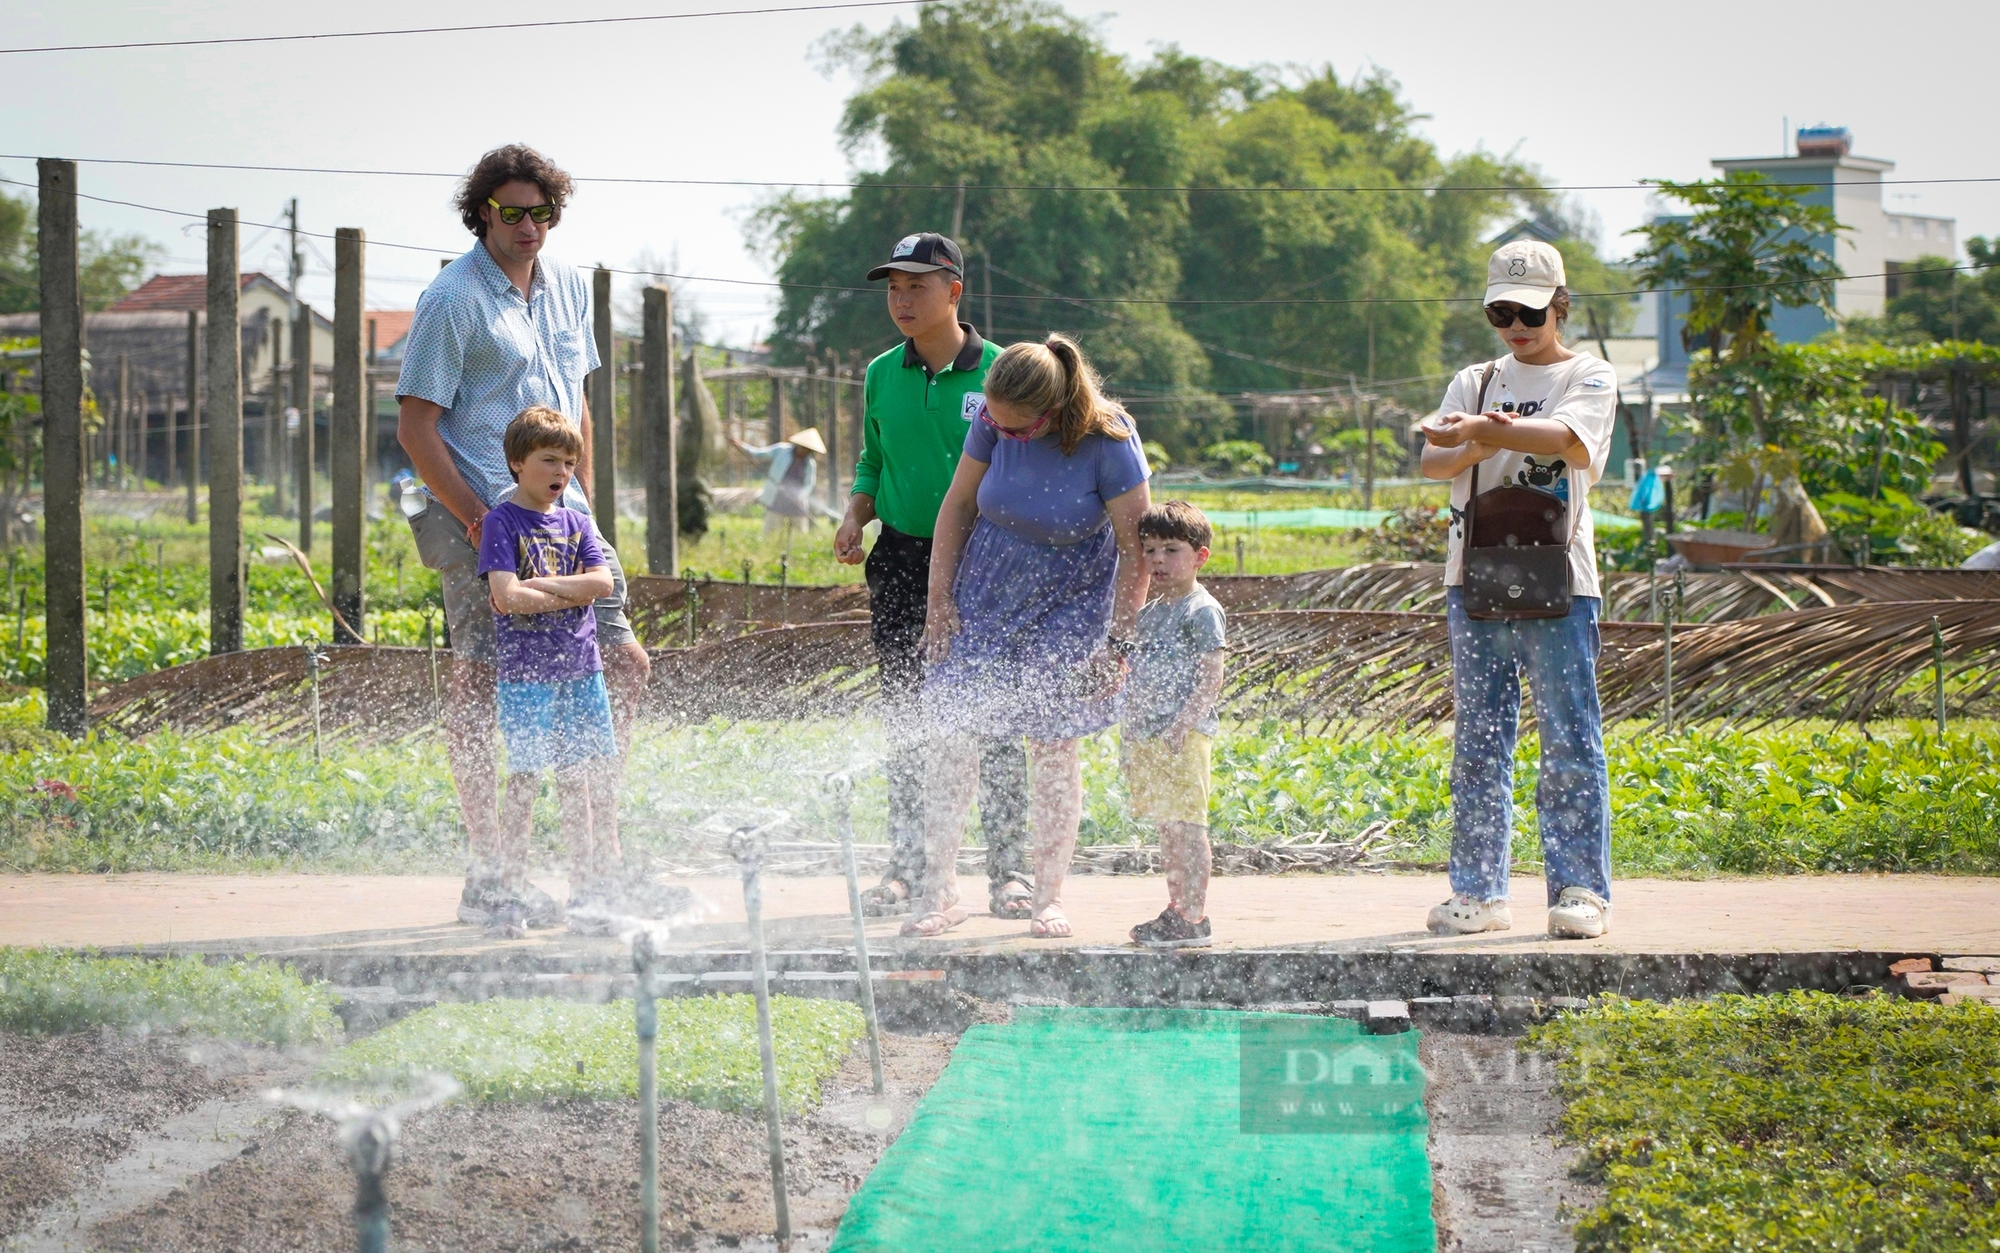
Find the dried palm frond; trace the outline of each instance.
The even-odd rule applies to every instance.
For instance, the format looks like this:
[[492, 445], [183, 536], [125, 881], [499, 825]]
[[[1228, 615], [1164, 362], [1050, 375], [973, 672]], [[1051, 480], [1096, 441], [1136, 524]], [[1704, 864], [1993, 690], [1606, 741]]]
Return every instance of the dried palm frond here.
[[847, 716], [875, 697], [874, 654], [868, 622], [814, 624], [776, 628], [681, 649], [659, 650], [653, 654], [653, 673], [640, 712], [645, 716], [675, 722], [698, 722], [713, 718], [780, 720]]
[[1361, 727], [1434, 723], [1451, 716], [1451, 674], [1449, 642], [1443, 615], [1343, 610], [1291, 610], [1233, 615], [1230, 620], [1231, 664], [1223, 705], [1229, 713], [1244, 718], [1272, 716], [1319, 724]]
[[[90, 707], [91, 722], [136, 737], [165, 727], [187, 732], [250, 724], [279, 739], [311, 734], [307, 648], [284, 646], [216, 656], [135, 678], [103, 689]], [[397, 739], [435, 723], [440, 702], [433, 686], [433, 655], [423, 648], [356, 646], [320, 646], [319, 680], [322, 730], [329, 735], [352, 733], [383, 739]], [[434, 658], [441, 669], [450, 655], [439, 651]]]
[[[1933, 666], [1933, 617], [1941, 626], [1948, 677], [1991, 664], [2000, 645], [2000, 601], [1951, 600], [1856, 604], [1675, 628], [1673, 669], [1676, 719], [1741, 718], [1758, 725], [1813, 716], [1862, 722], [1897, 689]], [[1600, 696], [1607, 720], [1658, 715], [1664, 703], [1664, 629], [1656, 624], [1620, 623], [1616, 648], [1608, 626], [1599, 671]], [[2000, 685], [1998, 676], [1959, 696], [1962, 701], [1982, 699]]]

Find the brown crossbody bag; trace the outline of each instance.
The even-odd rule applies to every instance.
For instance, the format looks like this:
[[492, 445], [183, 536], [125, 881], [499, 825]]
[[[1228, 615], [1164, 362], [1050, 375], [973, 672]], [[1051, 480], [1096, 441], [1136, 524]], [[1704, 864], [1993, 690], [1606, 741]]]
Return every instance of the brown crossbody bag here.
[[[1569, 551], [1577, 523], [1565, 499], [1548, 490], [1526, 485], [1505, 485], [1480, 495], [1478, 464], [1474, 464], [1465, 512], [1462, 563], [1463, 605], [1468, 617], [1478, 620], [1523, 620], [1567, 617], [1573, 597]], [[1484, 413], [1484, 401], [1498, 361], [1489, 363], [1481, 378], [1474, 413]]]

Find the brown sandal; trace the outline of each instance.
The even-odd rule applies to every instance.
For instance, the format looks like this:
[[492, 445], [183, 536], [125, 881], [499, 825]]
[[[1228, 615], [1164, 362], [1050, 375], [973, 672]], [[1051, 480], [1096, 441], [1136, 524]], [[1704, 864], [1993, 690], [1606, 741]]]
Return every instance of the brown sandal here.
[[970, 910], [962, 905], [953, 905], [945, 909], [925, 912], [904, 923], [900, 929], [900, 935], [921, 938], [936, 938], [966, 921], [970, 916]]
[[906, 913], [910, 909], [911, 888], [903, 882], [895, 879], [886, 879], [880, 883], [863, 891], [861, 895], [862, 914], [868, 917], [885, 917]]
[[990, 912], [994, 917], [1017, 921], [1031, 920], [1034, 913], [1032, 889], [1017, 880], [1011, 879], [992, 887], [989, 894]]

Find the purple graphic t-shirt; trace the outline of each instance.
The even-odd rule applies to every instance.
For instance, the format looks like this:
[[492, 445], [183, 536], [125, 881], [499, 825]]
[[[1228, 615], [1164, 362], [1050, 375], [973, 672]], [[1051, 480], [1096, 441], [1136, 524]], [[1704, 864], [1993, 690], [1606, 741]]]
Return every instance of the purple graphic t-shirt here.
[[[536, 577], [573, 575], [607, 563], [589, 515], [560, 506], [544, 515], [508, 501], [484, 515], [478, 572], [510, 571], [523, 581]], [[540, 614], [496, 614], [496, 637], [499, 681], [515, 683], [554, 682], [585, 678], [603, 668], [595, 637], [594, 606], [587, 604]]]

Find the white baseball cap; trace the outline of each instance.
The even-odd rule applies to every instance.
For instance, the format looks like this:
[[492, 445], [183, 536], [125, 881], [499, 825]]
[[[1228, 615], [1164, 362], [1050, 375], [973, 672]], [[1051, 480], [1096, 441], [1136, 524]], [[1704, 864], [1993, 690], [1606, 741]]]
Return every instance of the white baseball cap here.
[[1562, 257], [1554, 247], [1540, 241], [1518, 240], [1503, 245], [1492, 254], [1488, 268], [1488, 284], [1482, 303], [1511, 302], [1526, 308], [1541, 309], [1549, 306], [1557, 288], [1567, 286]]

